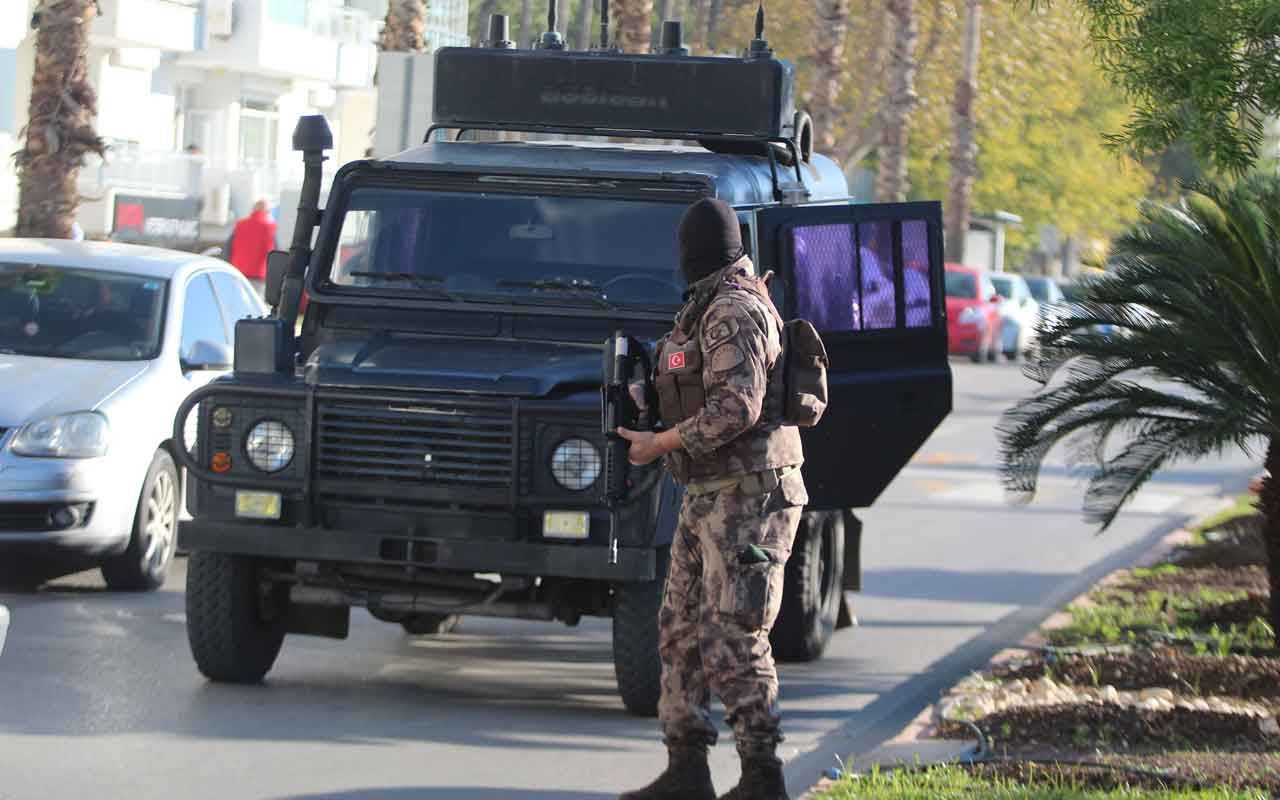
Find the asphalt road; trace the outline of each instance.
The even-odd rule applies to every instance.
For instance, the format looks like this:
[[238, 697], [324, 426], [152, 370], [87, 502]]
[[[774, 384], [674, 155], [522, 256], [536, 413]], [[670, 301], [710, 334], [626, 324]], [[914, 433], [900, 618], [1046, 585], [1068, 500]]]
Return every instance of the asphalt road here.
[[[0, 798], [372, 798], [376, 800], [607, 798], [646, 782], [664, 762], [655, 723], [627, 717], [615, 695], [607, 622], [585, 620], [582, 627], [467, 619], [458, 633], [442, 638], [411, 638], [356, 611], [350, 641], [291, 638], [265, 687], [214, 686], [203, 681], [190, 661], [185, 638], [181, 562], [164, 590], [147, 596], [105, 593], [94, 572], [63, 579], [35, 595], [0, 595], [13, 614], [9, 642], [0, 661]], [[1006, 507], [994, 471], [996, 446], [992, 427], [998, 411], [1032, 387], [1013, 367], [956, 364], [956, 411], [874, 508], [865, 512], [865, 592], [856, 598], [861, 627], [838, 634], [824, 661], [782, 668], [789, 779], [796, 795], [839, 757], [868, 750], [895, 733], [955, 679], [1019, 638], [1057, 606], [1207, 505], [1205, 500], [1244, 487], [1254, 469], [1243, 457], [1184, 466], [1164, 474], [1103, 537], [1079, 521], [1080, 483], [1055, 466], [1037, 502], [1027, 507]], [[726, 736], [713, 757], [717, 782], [723, 792], [736, 780], [736, 758]]]

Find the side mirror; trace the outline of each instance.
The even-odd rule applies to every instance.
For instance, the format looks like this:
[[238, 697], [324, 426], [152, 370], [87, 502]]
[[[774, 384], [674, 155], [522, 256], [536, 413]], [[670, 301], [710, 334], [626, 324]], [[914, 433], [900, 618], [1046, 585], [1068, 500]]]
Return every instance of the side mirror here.
[[227, 344], [202, 340], [197, 340], [190, 345], [182, 355], [181, 364], [184, 371], [205, 370], [225, 370], [231, 368], [233, 360], [233, 352]]
[[995, 294], [990, 298], [990, 302], [997, 303], [1002, 303], [1005, 298], [999, 294]]
[[274, 307], [278, 306], [281, 298], [283, 281], [288, 270], [289, 252], [282, 250], [272, 250], [267, 257], [267, 268], [264, 289], [264, 298], [268, 305]]

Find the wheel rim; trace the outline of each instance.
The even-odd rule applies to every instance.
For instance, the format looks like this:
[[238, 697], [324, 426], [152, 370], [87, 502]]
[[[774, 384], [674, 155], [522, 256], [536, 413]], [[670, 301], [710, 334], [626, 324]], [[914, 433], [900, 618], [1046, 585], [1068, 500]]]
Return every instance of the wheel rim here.
[[143, 528], [147, 541], [146, 548], [142, 562], [152, 570], [162, 567], [170, 558], [176, 542], [177, 506], [176, 483], [168, 470], [161, 470], [156, 476], [146, 500], [146, 508]]

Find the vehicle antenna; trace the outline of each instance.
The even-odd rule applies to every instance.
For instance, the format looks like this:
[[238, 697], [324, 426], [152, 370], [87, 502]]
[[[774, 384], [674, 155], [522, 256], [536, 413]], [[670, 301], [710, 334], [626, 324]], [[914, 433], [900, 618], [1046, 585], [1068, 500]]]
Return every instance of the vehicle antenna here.
[[609, 17], [611, 0], [601, 0], [600, 25], [600, 50], [608, 50], [610, 45], [610, 21]]
[[765, 59], [772, 58], [773, 51], [765, 37], [765, 13], [764, 0], [760, 0], [755, 19], [755, 39], [751, 41], [746, 57], [754, 59]]
[[497, 49], [515, 49], [515, 44], [510, 39], [509, 20], [507, 16], [502, 14], [491, 14], [489, 21], [488, 39], [484, 42], [484, 46]]
[[538, 45], [538, 49], [565, 50], [565, 41], [557, 29], [558, 24], [557, 13], [558, 0], [548, 0], [548, 13], [547, 17], [548, 29], [542, 36]]

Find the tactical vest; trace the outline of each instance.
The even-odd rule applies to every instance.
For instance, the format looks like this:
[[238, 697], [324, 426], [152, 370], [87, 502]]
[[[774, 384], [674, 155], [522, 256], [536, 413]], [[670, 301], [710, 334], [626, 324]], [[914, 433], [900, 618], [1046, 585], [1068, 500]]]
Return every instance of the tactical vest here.
[[781, 350], [785, 326], [769, 295], [764, 281], [749, 275], [733, 273], [734, 267], [730, 267], [715, 276], [709, 290], [693, 297], [677, 318], [676, 328], [659, 346], [655, 385], [661, 419], [666, 427], [671, 428], [696, 415], [706, 403], [700, 335], [702, 318], [710, 304], [725, 291], [739, 289], [748, 292], [768, 314], [778, 338], [779, 351], [770, 363], [761, 418], [755, 427], [716, 452], [712, 458], [695, 460], [682, 450], [667, 456], [667, 465], [678, 482], [684, 484], [801, 464], [803, 459], [798, 429], [783, 421], [785, 416]]

